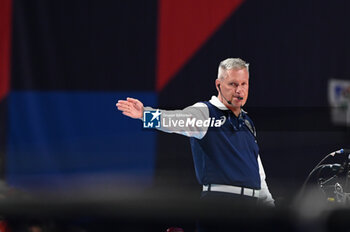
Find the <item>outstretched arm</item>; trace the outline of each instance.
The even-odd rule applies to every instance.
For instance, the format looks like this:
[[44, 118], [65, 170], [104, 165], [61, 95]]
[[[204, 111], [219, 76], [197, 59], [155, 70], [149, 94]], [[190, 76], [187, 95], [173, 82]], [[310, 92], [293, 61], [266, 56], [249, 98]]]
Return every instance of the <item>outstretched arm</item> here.
[[138, 119], [142, 119], [143, 115], [143, 111], [144, 111], [142, 102], [136, 99], [128, 97], [126, 100], [118, 100], [118, 102], [116, 104], [118, 110], [122, 111], [123, 114], [132, 118]]
[[[209, 111], [207, 106], [203, 103], [197, 103], [182, 110], [161, 110], [162, 117], [170, 117], [174, 120], [184, 120], [188, 117], [203, 121], [209, 119]], [[156, 110], [150, 107], [144, 107], [142, 102], [136, 99], [132, 98], [128, 98], [125, 100], [119, 100], [116, 105], [118, 109], [125, 115], [130, 117], [143, 120], [143, 116], [144, 110]], [[208, 128], [205, 126], [197, 126], [195, 125], [189, 126], [171, 125], [163, 126], [157, 128], [158, 130], [169, 133], [175, 133], [183, 135], [189, 137], [194, 137], [200, 139], [202, 139], [206, 133]]]

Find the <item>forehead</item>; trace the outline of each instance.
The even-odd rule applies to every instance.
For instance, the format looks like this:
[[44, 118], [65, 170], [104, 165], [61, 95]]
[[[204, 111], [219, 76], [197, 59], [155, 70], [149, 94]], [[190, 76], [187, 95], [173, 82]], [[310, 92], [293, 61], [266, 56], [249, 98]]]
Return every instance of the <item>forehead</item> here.
[[241, 81], [239, 82], [248, 81], [249, 79], [249, 74], [247, 69], [228, 69], [230, 70], [226, 70], [226, 74], [227, 73], [225, 80], [226, 79], [229, 81]]

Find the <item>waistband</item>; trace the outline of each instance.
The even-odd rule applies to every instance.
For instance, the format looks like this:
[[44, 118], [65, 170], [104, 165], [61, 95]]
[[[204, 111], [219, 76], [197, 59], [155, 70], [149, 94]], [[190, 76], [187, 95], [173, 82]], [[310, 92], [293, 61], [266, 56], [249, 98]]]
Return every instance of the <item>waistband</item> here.
[[258, 198], [260, 190], [256, 190], [254, 189], [236, 186], [227, 185], [215, 184], [210, 184], [206, 185], [203, 185], [203, 191], [210, 191], [221, 192], [230, 193], [254, 197]]

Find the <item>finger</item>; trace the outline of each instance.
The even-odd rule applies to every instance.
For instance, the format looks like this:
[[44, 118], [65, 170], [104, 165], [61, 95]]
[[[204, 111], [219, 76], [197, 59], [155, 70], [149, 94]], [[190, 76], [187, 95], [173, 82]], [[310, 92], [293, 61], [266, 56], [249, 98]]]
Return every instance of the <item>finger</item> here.
[[126, 106], [118, 106], [118, 108], [117, 106], [118, 110], [123, 111], [131, 112], [131, 111], [130, 107]]
[[122, 102], [120, 102], [116, 103], [117, 108], [119, 106], [127, 107], [131, 107], [133, 105], [131, 103], [124, 101]]
[[118, 100], [118, 102], [116, 103], [126, 104], [130, 103], [126, 100]]
[[128, 108], [126, 105], [118, 104], [117, 102], [116, 107], [120, 110]]
[[139, 100], [132, 98], [128, 97], [127, 100], [128, 101], [134, 104], [136, 104], [140, 102]]

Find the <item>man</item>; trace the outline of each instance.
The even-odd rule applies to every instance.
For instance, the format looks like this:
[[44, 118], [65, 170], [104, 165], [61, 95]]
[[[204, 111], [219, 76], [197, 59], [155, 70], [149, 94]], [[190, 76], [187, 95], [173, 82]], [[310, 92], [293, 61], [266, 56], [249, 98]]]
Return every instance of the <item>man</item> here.
[[[247, 114], [242, 108], [246, 102], [248, 97], [249, 83], [249, 75], [248, 64], [244, 61], [238, 58], [229, 58], [220, 63], [218, 71], [218, 76], [215, 82], [218, 95], [212, 97], [210, 101], [197, 103], [182, 110], [169, 111], [161, 110], [156, 110], [155, 117], [162, 114], [163, 124], [157, 129], [171, 133], [178, 133], [190, 137], [193, 156], [196, 174], [198, 181], [203, 187], [202, 197], [225, 196], [229, 195], [239, 199], [249, 199], [255, 201], [258, 199], [266, 205], [274, 206], [274, 201], [268, 189], [265, 179], [265, 173], [258, 153], [259, 149], [256, 139], [256, 134], [254, 124]], [[116, 105], [127, 117], [142, 119], [144, 111], [155, 111], [151, 107], [143, 107], [143, 103], [136, 99], [130, 98], [126, 100], [120, 100]]]

